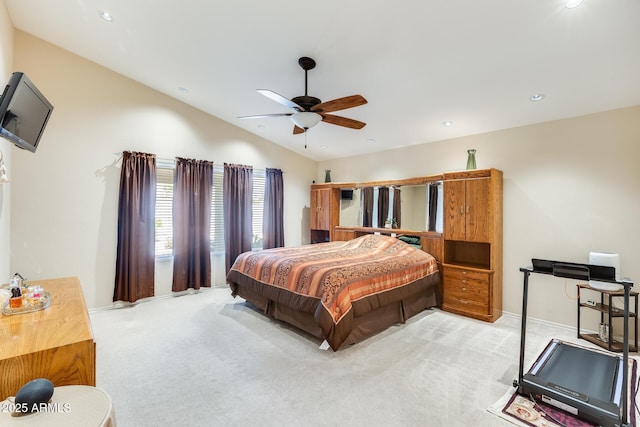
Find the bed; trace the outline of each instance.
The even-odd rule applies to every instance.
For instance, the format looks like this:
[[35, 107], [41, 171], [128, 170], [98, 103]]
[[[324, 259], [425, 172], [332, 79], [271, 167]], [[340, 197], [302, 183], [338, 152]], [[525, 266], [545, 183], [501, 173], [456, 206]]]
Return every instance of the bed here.
[[226, 277], [234, 297], [240, 296], [269, 316], [292, 325], [328, 342], [329, 346], [335, 351], [345, 344], [354, 344], [394, 324], [403, 323], [409, 318], [427, 308], [439, 305], [440, 299], [439, 291], [440, 275], [435, 257], [394, 237], [370, 234], [347, 241], [337, 241], [296, 247], [268, 249], [256, 252], [246, 252], [238, 256]]

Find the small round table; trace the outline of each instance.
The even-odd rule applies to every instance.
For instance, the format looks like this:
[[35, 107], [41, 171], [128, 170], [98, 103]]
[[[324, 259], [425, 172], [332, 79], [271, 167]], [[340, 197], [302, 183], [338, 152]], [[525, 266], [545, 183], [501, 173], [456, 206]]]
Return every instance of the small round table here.
[[16, 407], [12, 397], [0, 403], [0, 426], [13, 426], [88, 427], [92, 426], [107, 427], [116, 427], [115, 414], [111, 397], [99, 388], [81, 385], [73, 386], [63, 386], [55, 387], [53, 396], [48, 404], [42, 406], [40, 411], [15, 416], [10, 412]]

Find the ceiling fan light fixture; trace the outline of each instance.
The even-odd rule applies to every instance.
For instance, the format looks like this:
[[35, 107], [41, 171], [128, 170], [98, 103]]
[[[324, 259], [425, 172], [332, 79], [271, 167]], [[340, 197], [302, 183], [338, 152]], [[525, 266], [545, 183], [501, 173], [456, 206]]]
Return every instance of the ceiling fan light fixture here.
[[305, 130], [309, 129], [313, 127], [319, 123], [322, 119], [322, 115], [312, 112], [302, 112], [291, 115], [291, 119], [295, 125]]

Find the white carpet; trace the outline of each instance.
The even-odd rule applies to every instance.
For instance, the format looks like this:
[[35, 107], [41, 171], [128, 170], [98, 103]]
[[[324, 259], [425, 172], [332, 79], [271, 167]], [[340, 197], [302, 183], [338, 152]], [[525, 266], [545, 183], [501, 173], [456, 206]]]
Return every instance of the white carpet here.
[[[168, 426], [291, 426], [296, 425], [319, 426], [329, 425], [352, 426], [498, 426], [511, 424], [488, 412], [487, 408], [510, 388], [518, 370], [520, 323], [518, 318], [505, 315], [492, 325], [437, 310], [424, 311], [404, 325], [395, 326], [363, 342], [336, 352], [319, 350], [320, 341], [258, 314], [240, 299], [233, 299], [227, 288], [216, 288], [195, 294], [149, 301], [133, 307], [90, 312], [97, 345], [97, 385], [112, 395], [119, 427]], [[575, 330], [528, 321], [527, 360], [535, 358], [538, 352], [552, 337], [575, 342]]]

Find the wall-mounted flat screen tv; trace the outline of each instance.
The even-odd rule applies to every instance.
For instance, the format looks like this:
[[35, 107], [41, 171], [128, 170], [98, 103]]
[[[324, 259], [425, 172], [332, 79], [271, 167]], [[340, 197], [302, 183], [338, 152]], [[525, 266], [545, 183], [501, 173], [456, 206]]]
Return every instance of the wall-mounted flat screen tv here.
[[53, 109], [52, 105], [23, 72], [14, 72], [6, 86], [0, 100], [0, 135], [22, 149], [35, 152], [37, 148]]
[[346, 200], [352, 200], [353, 198], [353, 190], [346, 189], [342, 189], [341, 192], [341, 199]]

